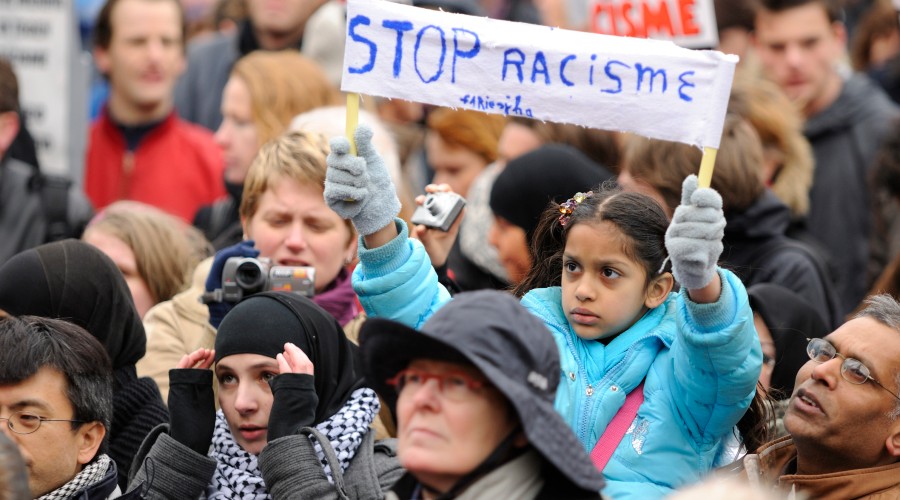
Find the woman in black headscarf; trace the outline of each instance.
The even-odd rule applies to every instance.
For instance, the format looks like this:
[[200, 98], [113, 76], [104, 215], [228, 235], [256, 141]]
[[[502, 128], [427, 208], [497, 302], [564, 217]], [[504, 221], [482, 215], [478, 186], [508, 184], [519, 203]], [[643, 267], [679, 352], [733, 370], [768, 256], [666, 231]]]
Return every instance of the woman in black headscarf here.
[[[208, 498], [331, 498], [340, 496], [380, 498], [402, 473], [392, 447], [383, 442], [376, 443], [370, 426], [381, 407], [375, 392], [364, 384], [357, 347], [349, 341], [335, 318], [305, 297], [281, 291], [255, 294], [240, 302], [226, 315], [217, 332], [214, 350], [200, 349], [184, 357], [170, 375], [169, 407], [172, 414], [168, 428], [164, 425], [147, 438], [140, 456], [143, 464], [131, 484], [131, 489], [140, 488], [172, 498], [195, 498], [204, 492]], [[220, 412], [214, 411], [212, 383], [213, 375], [217, 381]]]
[[798, 370], [810, 360], [806, 350], [809, 338], [820, 338], [830, 333], [817, 311], [804, 299], [790, 290], [775, 284], [764, 283], [754, 285], [748, 288], [749, 301], [754, 314], [754, 321], [761, 342], [763, 354], [763, 365], [759, 381], [775, 402], [775, 437], [780, 437], [786, 433], [782, 423], [782, 419], [794, 387]]
[[135, 363], [145, 354], [146, 336], [128, 287], [120, 271], [107, 256], [94, 247], [77, 240], [66, 240], [39, 246], [15, 255], [0, 268], [0, 308], [11, 315], [33, 315], [68, 320], [84, 328], [103, 344], [111, 359], [114, 371], [114, 410], [109, 442], [109, 454], [116, 463], [119, 474], [119, 484], [124, 490], [130, 465], [142, 441], [155, 426], [168, 421], [168, 413], [153, 379], [136, 377]]

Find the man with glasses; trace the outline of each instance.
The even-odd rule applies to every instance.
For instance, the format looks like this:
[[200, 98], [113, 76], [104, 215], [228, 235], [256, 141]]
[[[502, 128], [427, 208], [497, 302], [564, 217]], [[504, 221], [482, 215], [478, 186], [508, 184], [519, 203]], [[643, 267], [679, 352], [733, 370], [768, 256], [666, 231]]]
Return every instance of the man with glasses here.
[[67, 322], [30, 316], [14, 317], [0, 318], [0, 430], [17, 445], [26, 463], [31, 496], [53, 499], [103, 499], [119, 495], [115, 463], [103, 452], [112, 414], [112, 384], [111, 363], [102, 345], [83, 329]]
[[900, 499], [900, 303], [888, 295], [877, 295], [868, 299], [862, 311], [824, 339], [811, 339], [807, 347], [810, 360], [798, 372], [795, 387], [783, 421], [789, 435], [761, 447], [756, 454], [747, 455], [743, 461], [743, 468], [752, 482], [773, 483], [787, 490], [794, 490], [816, 499]]

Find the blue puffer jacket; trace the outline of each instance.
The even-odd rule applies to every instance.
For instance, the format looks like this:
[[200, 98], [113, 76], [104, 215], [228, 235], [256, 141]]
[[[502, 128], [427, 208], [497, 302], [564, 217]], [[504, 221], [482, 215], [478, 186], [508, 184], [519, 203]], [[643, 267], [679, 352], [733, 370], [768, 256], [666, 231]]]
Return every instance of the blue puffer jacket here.
[[[562, 371], [555, 406], [589, 452], [632, 390], [643, 380], [645, 399], [632, 426], [603, 472], [608, 484], [603, 492], [613, 498], [658, 499], [680, 486], [694, 482], [710, 469], [722, 439], [728, 436], [752, 400], [761, 365], [762, 357], [745, 289], [736, 276], [721, 268], [722, 294], [714, 304], [694, 304], [684, 292], [670, 294], [664, 304], [646, 313], [638, 322], [606, 345], [577, 337], [563, 314], [560, 287], [531, 290], [521, 303], [544, 321], [552, 332], [560, 353]], [[360, 240], [360, 264], [353, 274], [353, 286], [369, 316], [390, 318], [419, 329], [427, 318], [451, 298], [436, 277], [424, 248], [418, 241], [408, 239], [405, 223], [397, 221], [399, 236], [382, 247], [368, 251]]]
[[644, 380], [644, 401], [634, 422], [604, 470], [607, 485], [603, 492], [613, 498], [659, 498], [671, 493], [672, 489], [697, 481], [709, 470], [724, 437], [728, 436], [751, 402], [761, 367], [761, 352], [745, 290], [736, 276], [726, 270], [719, 270], [723, 288], [719, 301], [711, 304], [692, 303], [684, 291], [671, 294], [661, 306], [649, 311], [635, 324], [606, 345], [578, 338], [568, 323], [561, 306], [561, 289], [557, 287], [533, 290], [523, 298], [522, 304], [543, 320], [551, 330], [560, 352], [562, 373], [555, 406], [589, 452], [625, 401], [625, 397]]

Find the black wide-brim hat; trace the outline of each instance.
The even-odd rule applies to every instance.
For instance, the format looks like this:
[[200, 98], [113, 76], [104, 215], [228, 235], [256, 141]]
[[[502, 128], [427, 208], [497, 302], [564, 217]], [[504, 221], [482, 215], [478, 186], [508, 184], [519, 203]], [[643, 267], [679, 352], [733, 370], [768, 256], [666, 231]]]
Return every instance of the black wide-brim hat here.
[[394, 321], [377, 318], [367, 319], [360, 332], [360, 345], [364, 372], [368, 383], [394, 411], [397, 398], [396, 390], [386, 382], [416, 359], [427, 359], [474, 365], [506, 398], [516, 411], [528, 441], [550, 463], [563, 475], [585, 490], [599, 491], [603, 486], [603, 478], [570, 428], [554, 408], [555, 391], [560, 379], [559, 355], [552, 335], [540, 320], [536, 318], [507, 293], [495, 291], [480, 291], [459, 294], [430, 318], [420, 331]]

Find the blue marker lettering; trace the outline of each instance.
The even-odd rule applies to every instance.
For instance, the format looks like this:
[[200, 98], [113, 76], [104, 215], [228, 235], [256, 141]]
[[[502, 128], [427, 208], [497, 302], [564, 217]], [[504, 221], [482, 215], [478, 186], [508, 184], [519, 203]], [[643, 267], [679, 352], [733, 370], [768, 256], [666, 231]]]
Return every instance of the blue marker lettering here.
[[[531, 82], [535, 84], [537, 74], [544, 74], [544, 81], [545, 85], [550, 85], [550, 81], [549, 76], [546, 59], [542, 51], [536, 51], [535, 58], [533, 64], [531, 76]], [[538, 65], [540, 64], [541, 68], [539, 70]]]
[[638, 78], [636, 90], [640, 92], [644, 76], [648, 73], [650, 74], [649, 93], [653, 93], [653, 83], [657, 76], [661, 75], [663, 84], [662, 89], [662, 93], [665, 93], [667, 89], [667, 77], [665, 69], [654, 70], [652, 67], [646, 67], [639, 63], [634, 63]]
[[394, 62], [393, 63], [393, 77], [398, 79], [400, 72], [402, 57], [402, 39], [405, 31], [411, 31], [413, 28], [413, 23], [406, 21], [402, 21], [384, 20], [381, 25], [386, 28], [395, 30], [397, 33], [397, 37]]
[[[457, 57], [471, 59], [475, 57], [480, 52], [480, 41], [477, 34], [468, 30], [460, 28], [453, 28], [454, 36], [454, 50], [451, 75], [451, 83], [455, 83], [455, 74]], [[466, 33], [472, 35], [474, 38], [474, 42], [471, 49], [467, 51], [459, 51], [459, 42], [458, 37], [459, 33]]]
[[611, 66], [615, 64], [625, 67], [626, 69], [630, 69], [630, 66], [620, 61], [616, 60], [610, 60], [605, 66], [605, 72], [608, 77], [613, 80], [617, 81], [617, 87], [615, 90], [611, 89], [602, 89], [603, 93], [617, 94], [622, 91], [622, 81], [620, 77], [615, 74], [611, 71]]
[[[446, 42], [443, 30], [439, 27], [435, 25], [429, 25], [422, 28], [418, 33], [414, 53], [414, 66], [418, 75], [423, 83], [430, 83], [437, 80], [441, 76], [446, 53]], [[424, 77], [419, 69], [418, 60], [418, 55], [422, 40], [425, 33], [430, 27], [438, 31], [440, 35], [441, 45], [441, 54], [438, 63], [438, 67], [436, 73], [431, 78], [427, 79]]]
[[589, 77], [589, 84], [593, 86], [594, 80], [594, 66], [593, 62], [596, 61], [596, 54], [592, 54], [591, 57], [591, 61]]
[[690, 103], [694, 98], [684, 92], [684, 88], [687, 87], [694, 88], [696, 85], [692, 82], [686, 81], [685, 77], [690, 75], [694, 75], [695, 71], [685, 71], [679, 75], [679, 80], [680, 84], [678, 88], [679, 97], [683, 100]]
[[370, 25], [370, 19], [362, 15], [355, 15], [349, 22], [348, 30], [352, 41], [363, 43], [369, 46], [369, 60], [364, 66], [357, 68], [350, 67], [348, 70], [351, 74], [361, 74], [369, 72], [373, 69], [377, 52], [377, 45], [370, 40], [356, 33], [355, 30], [358, 25]]
[[[505, 81], [507, 73], [507, 67], [510, 63], [515, 66], [519, 83], [523, 83], [523, 75], [522, 66], [525, 60], [525, 55], [521, 50], [514, 48], [505, 50], [502, 73], [502, 80]], [[511, 54], [516, 54], [521, 59], [517, 61], [509, 59]]]
[[514, 113], [518, 115], [523, 115], [523, 112], [520, 106], [519, 106], [521, 102], [521, 96], [517, 95], [515, 99], [515, 104], [513, 110]]
[[576, 59], [576, 55], [569, 55], [562, 59], [560, 66], [560, 78], [563, 83], [567, 86], [574, 86], [574, 82], [571, 81], [566, 78], [565, 73], [566, 65], [571, 61]]

